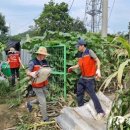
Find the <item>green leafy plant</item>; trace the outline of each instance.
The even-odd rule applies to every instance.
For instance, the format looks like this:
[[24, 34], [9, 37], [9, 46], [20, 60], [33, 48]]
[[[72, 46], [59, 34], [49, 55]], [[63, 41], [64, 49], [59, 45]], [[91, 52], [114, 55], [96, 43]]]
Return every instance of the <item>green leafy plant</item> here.
[[[75, 46], [77, 43], [78, 38], [81, 37], [85, 39], [86, 42], [87, 40], [87, 47], [93, 50], [97, 55], [101, 61], [102, 65], [101, 64], [102, 76], [101, 82], [99, 82], [98, 86], [100, 86], [103, 81], [116, 70], [117, 70], [118, 66], [117, 61], [114, 59], [116, 58], [115, 54], [115, 50], [117, 49], [121, 49], [121, 47], [117, 46], [116, 47], [117, 42], [113, 42], [114, 37], [110, 39], [110, 41], [105, 40], [107, 39], [102, 39], [100, 35], [98, 34], [86, 33], [88, 34], [75, 33], [73, 32], [69, 33], [46, 31], [42, 37], [34, 37], [30, 38], [28, 35], [26, 40], [25, 40], [23, 45], [22, 48], [30, 50], [30, 52], [35, 52], [39, 46], [53, 46], [51, 47], [58, 45], [66, 45], [67, 53], [66, 51], [67, 63], [67, 67], [66, 69], [71, 66], [77, 64], [77, 60], [76, 58], [78, 54], [78, 52]], [[74, 85], [76, 81], [79, 77], [80, 76], [80, 72], [79, 71], [75, 71], [71, 74], [67, 74], [67, 92], [72, 91], [72, 93], [74, 89]], [[54, 55], [49, 57], [55, 62], [51, 62], [51, 64], [55, 69], [56, 70], [62, 69], [63, 68], [62, 64], [58, 64], [61, 62], [59, 61], [63, 62], [63, 57], [57, 57], [57, 52], [53, 50], [50, 50], [50, 54]], [[55, 88], [59, 89], [58, 87]], [[58, 63], [57, 61], [58, 58]]]
[[122, 91], [123, 90], [119, 91], [118, 90], [116, 97], [116, 98], [113, 103], [109, 118], [108, 117], [107, 130], [130, 130], [130, 110], [129, 112], [130, 108], [130, 90], [126, 90]]
[[4, 78], [0, 77], [0, 95], [1, 97], [8, 94], [8, 93], [10, 89], [8, 80]]
[[130, 61], [129, 57], [130, 55], [130, 46], [127, 41], [120, 37], [117, 37], [116, 40], [121, 43], [122, 43], [126, 50], [127, 50], [128, 54], [128, 59], [124, 59], [126, 60], [122, 63], [120, 65], [117, 72], [116, 71], [114, 76], [118, 75], [117, 76], [117, 79], [118, 85], [120, 89], [117, 94], [112, 106], [112, 108], [109, 116], [108, 121], [107, 129], [110, 130], [130, 130], [130, 110], [129, 112], [130, 108], [130, 91], [129, 87], [126, 89], [123, 88], [123, 82], [122, 78], [124, 73], [128, 73], [128, 71], [122, 71], [125, 69], [126, 66], [126, 70], [128, 70], [129, 69], [128, 64]]

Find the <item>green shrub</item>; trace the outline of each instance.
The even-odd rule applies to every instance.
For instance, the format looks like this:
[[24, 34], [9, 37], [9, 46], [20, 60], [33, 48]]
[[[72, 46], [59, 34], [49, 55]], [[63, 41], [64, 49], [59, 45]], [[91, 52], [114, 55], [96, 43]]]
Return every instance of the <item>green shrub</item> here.
[[0, 96], [2, 96], [7, 95], [10, 90], [9, 85], [9, 81], [6, 79], [2, 77], [0, 77]]

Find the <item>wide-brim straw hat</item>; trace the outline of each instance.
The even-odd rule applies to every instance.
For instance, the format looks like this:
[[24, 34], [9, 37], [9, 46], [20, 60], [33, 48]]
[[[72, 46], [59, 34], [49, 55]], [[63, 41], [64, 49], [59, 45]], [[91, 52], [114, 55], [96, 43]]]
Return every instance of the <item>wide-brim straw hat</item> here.
[[39, 54], [40, 54], [48, 56], [51, 54], [48, 54], [47, 49], [44, 47], [39, 47], [39, 49], [37, 50], [38, 51], [34, 53]]
[[52, 70], [50, 67], [45, 67], [41, 68], [38, 72], [38, 77], [36, 78], [34, 82], [36, 83], [40, 83], [46, 81], [48, 78]]

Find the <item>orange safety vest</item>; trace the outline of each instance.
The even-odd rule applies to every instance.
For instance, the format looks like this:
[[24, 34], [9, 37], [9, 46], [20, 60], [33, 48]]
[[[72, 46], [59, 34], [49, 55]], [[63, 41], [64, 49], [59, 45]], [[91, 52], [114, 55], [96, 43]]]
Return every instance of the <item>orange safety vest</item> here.
[[[48, 80], [44, 81], [40, 83], [38, 83], [32, 82], [32, 87], [36, 88], [40, 88], [44, 87], [48, 85]], [[34, 65], [33, 71], [31, 72], [38, 71], [39, 70], [41, 66], [39, 65]]]
[[19, 63], [20, 54], [17, 52], [13, 52], [15, 53], [11, 53], [8, 55], [8, 59], [10, 67], [11, 68], [16, 68], [20, 67], [20, 61]]
[[85, 55], [78, 59], [78, 63], [81, 71], [82, 76], [85, 77], [90, 77], [95, 76], [96, 72], [96, 61], [90, 56], [88, 48], [85, 52]]

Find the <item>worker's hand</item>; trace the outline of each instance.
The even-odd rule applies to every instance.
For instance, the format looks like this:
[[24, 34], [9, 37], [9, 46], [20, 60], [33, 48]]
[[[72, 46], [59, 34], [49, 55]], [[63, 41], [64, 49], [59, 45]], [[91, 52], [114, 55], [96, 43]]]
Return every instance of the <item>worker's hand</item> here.
[[96, 72], [96, 78], [101, 78], [101, 73], [100, 69], [97, 69]]
[[37, 76], [37, 73], [35, 72], [30, 72], [30, 74], [29, 75], [34, 78], [38, 77]]
[[70, 67], [71, 68], [68, 68], [67, 72], [70, 73], [74, 70]]
[[42, 67], [50, 67], [47, 65], [42, 65]]

